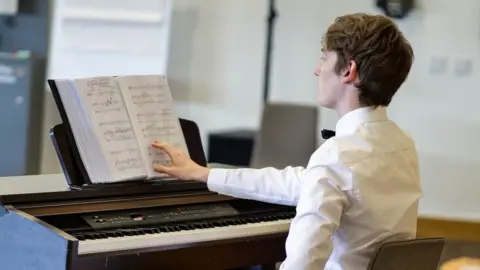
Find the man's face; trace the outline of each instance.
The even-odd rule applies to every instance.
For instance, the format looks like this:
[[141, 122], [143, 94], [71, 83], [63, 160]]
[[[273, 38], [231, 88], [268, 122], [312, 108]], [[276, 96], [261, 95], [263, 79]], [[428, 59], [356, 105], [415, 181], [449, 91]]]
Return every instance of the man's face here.
[[319, 105], [326, 108], [335, 109], [336, 105], [343, 94], [343, 86], [341, 76], [335, 72], [335, 65], [337, 61], [337, 53], [329, 51], [323, 51], [321, 59], [315, 70], [315, 74], [318, 78], [318, 87], [317, 100]]

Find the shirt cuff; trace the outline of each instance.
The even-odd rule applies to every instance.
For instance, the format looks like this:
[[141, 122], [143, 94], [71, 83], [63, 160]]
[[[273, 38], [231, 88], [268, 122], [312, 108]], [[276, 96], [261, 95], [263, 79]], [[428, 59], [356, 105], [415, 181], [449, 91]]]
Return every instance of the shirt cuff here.
[[229, 169], [221, 169], [217, 168], [215, 169], [210, 169], [210, 170], [207, 181], [207, 185], [209, 190], [215, 192], [219, 192], [223, 191], [226, 185], [227, 178]]

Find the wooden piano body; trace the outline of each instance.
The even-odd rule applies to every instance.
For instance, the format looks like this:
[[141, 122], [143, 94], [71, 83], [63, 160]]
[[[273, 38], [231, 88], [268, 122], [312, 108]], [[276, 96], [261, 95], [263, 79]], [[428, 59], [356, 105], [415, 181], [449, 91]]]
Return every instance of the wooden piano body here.
[[[153, 181], [107, 185], [88, 185], [73, 152], [64, 124], [52, 128], [51, 135], [64, 171], [65, 179], [56, 182], [51, 189], [36, 192], [32, 185], [42, 187], [48, 183], [34, 178], [27, 183], [10, 181], [9, 185], [31, 185], [26, 193], [1, 195], [0, 220], [0, 269], [14, 270], [19, 269], [51, 270], [64, 269], [86, 270], [107, 269], [231, 269], [261, 264], [272, 269], [275, 263], [283, 260], [285, 255], [284, 247], [290, 219], [294, 217], [294, 208], [232, 198], [208, 191], [206, 184], [190, 181]], [[206, 165], [205, 155], [201, 146], [199, 133], [195, 123], [181, 119], [190, 154], [199, 164]]]

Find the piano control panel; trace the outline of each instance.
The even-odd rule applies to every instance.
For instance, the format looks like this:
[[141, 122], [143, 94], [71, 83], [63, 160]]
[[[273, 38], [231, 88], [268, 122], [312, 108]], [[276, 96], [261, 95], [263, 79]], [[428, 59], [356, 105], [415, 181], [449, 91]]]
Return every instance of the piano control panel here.
[[98, 213], [83, 215], [82, 219], [88, 223], [92, 228], [97, 229], [132, 227], [145, 226], [155, 224], [172, 223], [176, 223], [188, 220], [202, 220], [221, 217], [237, 216], [240, 213], [228, 203], [217, 203], [215, 204], [191, 205], [161, 208], [157, 209], [128, 210], [119, 212], [114, 212]]

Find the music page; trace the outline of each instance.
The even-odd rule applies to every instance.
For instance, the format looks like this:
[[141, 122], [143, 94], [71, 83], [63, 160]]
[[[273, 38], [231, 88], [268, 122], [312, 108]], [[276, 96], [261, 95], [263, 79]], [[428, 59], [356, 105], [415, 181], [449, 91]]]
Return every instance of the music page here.
[[127, 76], [117, 77], [132, 123], [140, 145], [140, 149], [144, 157], [147, 161], [147, 167], [149, 178], [160, 178], [166, 175], [154, 172], [153, 168], [153, 164], [171, 165], [171, 161], [167, 154], [160, 150], [154, 149], [151, 145], [155, 140], [166, 142], [176, 147], [182, 149], [188, 156], [188, 151], [180, 123], [175, 111], [172, 97], [165, 76], [157, 75], [146, 75], [142, 76]]
[[99, 141], [105, 156], [110, 167], [110, 171], [113, 177], [112, 181], [132, 180], [137, 178], [141, 178], [145, 179], [147, 177], [146, 164], [142, 157], [133, 127], [131, 122], [121, 93], [115, 78], [111, 77], [99, 77], [95, 78], [81, 79], [76, 81], [77, 88], [84, 102], [86, 111], [90, 114], [91, 125]]

